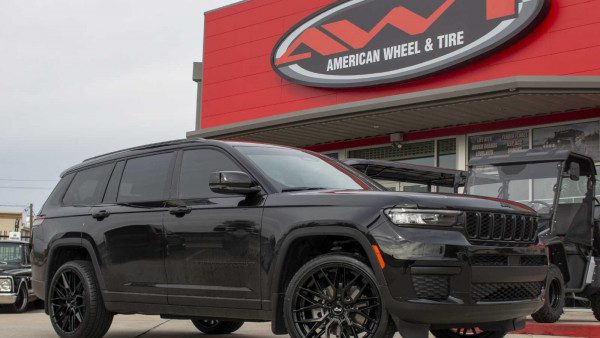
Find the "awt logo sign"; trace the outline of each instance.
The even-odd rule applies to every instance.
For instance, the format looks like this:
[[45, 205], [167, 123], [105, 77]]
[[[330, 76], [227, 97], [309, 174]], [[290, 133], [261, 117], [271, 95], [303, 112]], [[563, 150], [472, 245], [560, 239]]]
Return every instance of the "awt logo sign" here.
[[358, 87], [405, 81], [425, 76], [466, 62], [485, 55], [519, 37], [541, 20], [547, 9], [547, 0], [351, 0], [336, 3], [298, 24], [279, 41], [273, 52], [272, 65], [280, 75], [294, 82], [317, 87]]

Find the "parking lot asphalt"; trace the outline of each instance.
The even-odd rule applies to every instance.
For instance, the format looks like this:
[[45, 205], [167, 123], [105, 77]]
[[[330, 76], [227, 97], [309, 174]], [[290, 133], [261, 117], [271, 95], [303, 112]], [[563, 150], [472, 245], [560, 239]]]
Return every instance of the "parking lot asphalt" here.
[[[196, 338], [206, 336], [198, 332], [190, 321], [180, 320], [165, 320], [155, 316], [129, 315], [120, 315], [115, 317], [113, 324], [106, 338], [134, 338], [138, 337], [151, 338]], [[22, 338], [26, 337], [45, 338], [57, 338], [52, 328], [48, 318], [42, 310], [33, 310], [23, 314], [16, 314], [4, 312], [0, 312], [0, 336], [4, 338]], [[280, 337], [285, 338], [290, 336], [276, 336], [270, 333], [270, 323], [247, 323], [235, 334], [218, 336], [224, 338], [263, 338]], [[508, 335], [512, 338], [527, 338], [531, 337], [540, 338], [549, 336], [515, 335]], [[399, 334], [394, 338], [400, 338]]]

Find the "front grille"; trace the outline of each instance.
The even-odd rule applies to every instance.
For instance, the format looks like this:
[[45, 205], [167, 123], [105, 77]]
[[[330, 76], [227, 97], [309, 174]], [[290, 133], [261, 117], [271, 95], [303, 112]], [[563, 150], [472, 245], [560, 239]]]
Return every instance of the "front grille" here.
[[508, 266], [508, 256], [502, 255], [479, 255], [471, 257], [471, 264], [474, 266]]
[[470, 241], [476, 244], [493, 245], [508, 243], [519, 245], [526, 245], [534, 243], [536, 239], [537, 219], [532, 216], [526, 216], [511, 214], [507, 214], [480, 212], [467, 212], [466, 217], [465, 232]]
[[542, 255], [532, 255], [530, 256], [522, 256], [520, 260], [520, 264], [523, 266], [543, 266], [548, 264], [547, 257]]
[[449, 276], [423, 275], [413, 275], [413, 284], [416, 294], [417, 298], [422, 299], [433, 300], [438, 301], [447, 299], [449, 295]]
[[522, 283], [477, 283], [472, 285], [472, 296], [474, 301], [479, 302], [492, 302], [515, 301], [531, 300], [536, 299], [541, 295], [544, 284], [543, 282], [524, 282]]

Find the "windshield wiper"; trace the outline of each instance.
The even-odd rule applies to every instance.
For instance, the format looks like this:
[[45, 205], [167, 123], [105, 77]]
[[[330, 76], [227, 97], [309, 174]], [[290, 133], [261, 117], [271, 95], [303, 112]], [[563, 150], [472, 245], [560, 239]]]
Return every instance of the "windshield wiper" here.
[[325, 190], [330, 188], [318, 187], [291, 187], [289, 188], [282, 189], [282, 192], [294, 192], [301, 191], [318, 190]]

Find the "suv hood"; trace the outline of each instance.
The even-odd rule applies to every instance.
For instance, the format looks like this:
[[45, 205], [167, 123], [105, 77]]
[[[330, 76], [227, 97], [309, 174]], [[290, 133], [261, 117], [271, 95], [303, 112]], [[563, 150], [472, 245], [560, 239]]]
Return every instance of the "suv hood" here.
[[374, 191], [334, 190], [318, 190], [314, 191], [308, 191], [277, 194], [266, 203], [271, 206], [288, 205], [314, 205], [373, 207], [382, 208], [395, 206], [399, 207], [429, 209], [467, 210], [509, 213], [516, 213], [533, 215], [537, 214], [533, 209], [521, 203], [499, 199], [477, 196], [453, 194]]

